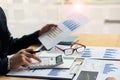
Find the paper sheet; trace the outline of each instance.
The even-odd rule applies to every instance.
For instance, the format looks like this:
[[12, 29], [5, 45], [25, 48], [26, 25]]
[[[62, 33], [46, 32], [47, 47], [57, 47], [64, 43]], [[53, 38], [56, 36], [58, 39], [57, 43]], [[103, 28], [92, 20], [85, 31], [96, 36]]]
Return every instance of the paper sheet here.
[[[63, 56], [63, 57], [68, 59], [69, 57], [69, 59], [80, 58], [88, 58], [103, 59], [113, 59], [120, 60], [120, 48], [118, 47], [106, 47], [98, 46], [100, 47], [96, 46], [86, 46], [86, 48], [84, 52], [82, 53], [73, 53], [73, 55], [71, 55], [65, 56], [64, 54], [65, 53], [57, 49], [52, 49], [49, 53], [63, 54]], [[68, 45], [56, 45], [59, 47], [63, 49], [66, 49], [71, 47]]]
[[27, 70], [22, 69], [24, 70], [20, 69], [15, 69], [17, 70], [13, 70], [8, 73], [7, 76], [12, 76], [25, 77], [29, 77], [34, 78], [32, 77], [39, 78], [46, 78], [51, 79], [49, 78], [55, 79], [53, 78], [58, 79], [56, 78], [61, 79], [72, 79], [73, 78], [73, 74], [70, 74], [70, 73], [69, 69], [41, 69], [33, 70], [25, 69]]
[[75, 14], [74, 14], [70, 16], [64, 20], [59, 24], [58, 23], [58, 27], [56, 28], [51, 29], [50, 31], [43, 35], [39, 37], [40, 42], [48, 49], [52, 48], [54, 46], [58, 43], [63, 40], [67, 37], [74, 31], [83, 25], [88, 22], [88, 19], [82, 15], [77, 13]]
[[84, 51], [82, 55], [80, 55], [80, 57], [87, 58], [91, 58], [104, 59], [116, 59], [120, 60], [120, 48], [118, 47], [101, 47], [91, 46], [87, 46], [86, 50]]
[[112, 80], [120, 80], [120, 75], [119, 77], [120, 72], [120, 68], [119, 65], [120, 67], [120, 62], [118, 61], [113, 61], [101, 60], [89, 59], [85, 59], [82, 66], [81, 65], [81, 69], [80, 69], [78, 74], [77, 74], [73, 80], [108, 80], [107, 78], [114, 78], [109, 80]]
[[[87, 58], [102, 59], [109, 59], [120, 60], [120, 48], [118, 47], [109, 47], [95, 46], [86, 46], [86, 48], [84, 52], [82, 53], [74, 53], [73, 55], [65, 56], [63, 52], [59, 50], [55, 49], [50, 52], [53, 53], [58, 53], [63, 54], [63, 57], [66, 58], [72, 58], [70, 59], [75, 58]], [[68, 46], [60, 45], [56, 45], [59, 47], [63, 49], [66, 49], [71, 47], [67, 45]]]

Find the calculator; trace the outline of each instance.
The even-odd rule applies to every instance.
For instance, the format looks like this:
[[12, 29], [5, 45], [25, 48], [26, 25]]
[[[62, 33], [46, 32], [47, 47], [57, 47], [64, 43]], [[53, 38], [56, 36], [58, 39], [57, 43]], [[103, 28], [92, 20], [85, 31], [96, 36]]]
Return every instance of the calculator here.
[[28, 66], [28, 69], [41, 69], [44, 68], [42, 69], [49, 68], [47, 69], [52, 68], [56, 68], [54, 67], [62, 64], [63, 64], [63, 60], [62, 55], [54, 55], [56, 56], [50, 55], [52, 56], [41, 56], [42, 63], [41, 61], [41, 63], [39, 62], [35, 62]]

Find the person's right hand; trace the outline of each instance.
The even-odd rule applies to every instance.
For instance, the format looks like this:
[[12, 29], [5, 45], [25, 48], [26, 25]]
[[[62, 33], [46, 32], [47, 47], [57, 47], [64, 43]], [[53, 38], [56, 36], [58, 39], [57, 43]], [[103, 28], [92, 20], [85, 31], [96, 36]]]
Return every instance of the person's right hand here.
[[10, 69], [14, 69], [24, 65], [25, 66], [27, 66], [31, 64], [32, 62], [30, 58], [32, 58], [40, 62], [41, 62], [40, 58], [39, 58], [34, 54], [28, 53], [31, 51], [33, 51], [33, 49], [23, 49], [19, 51], [10, 58]]

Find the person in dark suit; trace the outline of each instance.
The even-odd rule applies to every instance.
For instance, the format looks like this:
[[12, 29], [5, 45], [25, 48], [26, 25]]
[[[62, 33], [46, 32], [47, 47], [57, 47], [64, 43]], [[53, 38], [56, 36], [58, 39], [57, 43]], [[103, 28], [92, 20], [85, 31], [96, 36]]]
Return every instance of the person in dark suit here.
[[[33, 49], [28, 49], [29, 46], [35, 44], [39, 44], [37, 43], [41, 44], [39, 40], [38, 41], [38, 37], [42, 35], [48, 31], [52, 28], [58, 26], [54, 24], [48, 24], [42, 28], [42, 29], [28, 35], [25, 35], [20, 38], [13, 38], [10, 33], [7, 26], [7, 21], [6, 16], [2, 8], [0, 6], [0, 75], [4, 75], [5, 74], [11, 69], [17, 68], [21, 66], [27, 66], [31, 64], [31, 60], [30, 58], [36, 59], [37, 60], [41, 62], [41, 60], [34, 54], [30, 54], [30, 51], [33, 51]], [[10, 55], [13, 54], [12, 57], [8, 57], [8, 55]]]

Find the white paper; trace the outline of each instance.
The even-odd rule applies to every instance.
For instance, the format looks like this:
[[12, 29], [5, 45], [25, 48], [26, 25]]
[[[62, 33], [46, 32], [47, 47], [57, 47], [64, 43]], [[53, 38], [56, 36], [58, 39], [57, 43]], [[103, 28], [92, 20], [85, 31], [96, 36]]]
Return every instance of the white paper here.
[[82, 53], [79, 57], [87, 58], [91, 58], [104, 59], [116, 59], [120, 60], [120, 48], [118, 47], [101, 47], [91, 46], [87, 46], [85, 52], [84, 50], [83, 55]]
[[88, 19], [82, 15], [80, 14], [74, 14], [70, 16], [64, 20], [59, 24], [58, 23], [58, 27], [56, 28], [51, 29], [50, 31], [39, 37], [39, 39], [44, 46], [48, 49], [52, 48], [53, 47], [58, 43], [63, 40], [68, 36], [74, 31], [80, 27], [84, 24], [88, 22]]
[[[33, 77], [38, 78], [42, 78], [51, 79], [49, 78], [54, 79], [55, 77], [55, 79], [59, 78], [57, 79], [71, 79], [72, 80], [72, 79], [74, 76], [74, 74], [71, 74], [71, 69], [70, 69], [74, 61], [74, 59], [64, 59], [63, 62], [65, 62], [61, 65], [54, 67], [56, 68], [50, 69], [33, 69], [31, 70], [27, 68], [23, 67], [17, 68], [19, 69], [14, 69], [7, 73], [6, 75], [9, 76], [26, 77], [35, 78]], [[46, 55], [47, 56], [48, 55], [49, 57], [50, 53], [49, 56], [47, 52], [46, 54], [46, 51], [42, 51], [44, 52], [37, 53], [35, 54], [39, 57], [42, 55]], [[37, 61], [35, 60], [31, 59], [35, 62]], [[52, 54], [50, 55], [54, 55], [56, 54]]]
[[[120, 48], [118, 47], [109, 47], [95, 46], [86, 46], [86, 48], [84, 52], [82, 53], [78, 53], [74, 52], [73, 55], [67, 55], [69, 56], [64, 55], [64, 52], [58, 49], [53, 49], [55, 48], [51, 49], [52, 50], [48, 52], [51, 53], [62, 54], [64, 58], [74, 59], [75, 58], [87, 58], [102, 59], [109, 59], [120, 60]], [[70, 48], [70, 45], [55, 45], [62, 49], [65, 49]]]
[[55, 79], [59, 78], [60, 80], [60, 78], [67, 79], [72, 79], [73, 75], [72, 73], [71, 75], [69, 69], [39, 69], [35, 70], [37, 69], [32, 70], [26, 69], [27, 70], [23, 69], [18, 69], [10, 71], [7, 75], [9, 76], [13, 76], [24, 77], [29, 77], [33, 78], [31, 77], [40, 78], [53, 78], [51, 79], [57, 78]]
[[[120, 75], [119, 75], [120, 74], [120, 62], [119, 61], [106, 61], [106, 62], [101, 62], [101, 63], [104, 63], [104, 65], [103, 65], [103, 69], [101, 73], [99, 73], [97, 80], [108, 80], [107, 78], [111, 78], [111, 80], [120, 80]], [[110, 80], [110, 79], [109, 80]]]
[[109, 79], [105, 79], [109, 77], [114, 78], [109, 80], [120, 80], [120, 75], [119, 77], [120, 71], [120, 62], [119, 61], [115, 61], [101, 60], [89, 59], [85, 59], [82, 65], [80, 70], [79, 71], [79, 72], [75, 77], [73, 80], [107, 80]]
[[[63, 54], [63, 57], [66, 58], [87, 58], [102, 59], [111, 59], [120, 60], [120, 48], [118, 47], [109, 47], [95, 46], [86, 46], [86, 48], [84, 52], [82, 53], [73, 53], [73, 55], [65, 56], [63, 52], [59, 50], [56, 49], [50, 52], [53, 53], [54, 52], [55, 53], [59, 53]], [[60, 45], [56, 45], [59, 47], [63, 49], [66, 49], [71, 47], [67, 45], [68, 46]]]
[[[75, 53], [72, 54], [74, 55], [65, 55], [64, 52], [54, 47], [55, 48], [53, 48], [49, 51], [46, 53], [55, 54], [62, 54], [63, 58], [66, 59], [75, 59], [80, 56], [79, 54]], [[62, 49], [66, 49], [71, 48], [71, 45], [55, 45], [58, 47]]]

